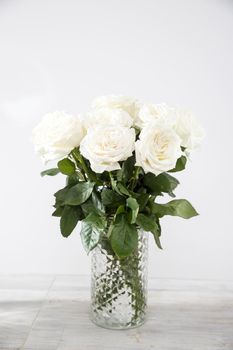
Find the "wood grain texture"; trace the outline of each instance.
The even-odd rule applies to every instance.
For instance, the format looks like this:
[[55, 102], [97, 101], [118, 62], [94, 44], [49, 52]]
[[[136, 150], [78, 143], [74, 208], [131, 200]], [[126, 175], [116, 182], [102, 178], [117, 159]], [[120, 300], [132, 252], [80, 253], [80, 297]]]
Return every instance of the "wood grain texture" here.
[[154, 279], [149, 281], [149, 305], [148, 318], [146, 324], [139, 328], [125, 331], [114, 331], [102, 329], [92, 324], [89, 318], [89, 277], [81, 276], [0, 276], [0, 350], [85, 350], [115, 350], [119, 349], [142, 350], [156, 349], [161, 350], [233, 350], [233, 282], [198, 281], [164, 280]]

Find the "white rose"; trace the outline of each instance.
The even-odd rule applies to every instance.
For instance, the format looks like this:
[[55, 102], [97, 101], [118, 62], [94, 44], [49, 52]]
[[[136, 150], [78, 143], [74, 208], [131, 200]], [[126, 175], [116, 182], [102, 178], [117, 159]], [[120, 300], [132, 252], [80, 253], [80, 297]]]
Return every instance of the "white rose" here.
[[82, 155], [90, 161], [91, 166], [92, 170], [98, 173], [120, 169], [119, 161], [125, 160], [132, 155], [133, 150], [134, 152], [135, 140], [135, 131], [136, 130], [120, 126], [105, 126], [103, 125], [88, 129], [86, 136], [83, 139], [80, 145], [80, 150]]
[[177, 160], [182, 154], [181, 147], [181, 140], [173, 129], [165, 124], [159, 123], [155, 123], [146, 127], [141, 131], [140, 138], [135, 144], [136, 156], [136, 165], [141, 166], [145, 172], [145, 173], [150, 172], [156, 175], [174, 168]]
[[181, 146], [185, 147], [188, 153], [193, 150], [197, 149], [199, 147], [204, 136], [204, 130], [190, 111], [177, 109], [176, 112], [176, 120], [174, 126], [174, 128], [181, 140]]
[[41, 122], [34, 128], [32, 135], [32, 140], [35, 146], [35, 150], [41, 157], [45, 163], [52, 160], [60, 159], [68, 155], [74, 148], [79, 146], [82, 139], [84, 135], [84, 129], [80, 120], [78, 117], [75, 117], [64, 112], [56, 112], [47, 114], [43, 117]]
[[163, 103], [164, 104], [156, 104], [158, 105], [152, 104], [143, 104], [140, 109], [138, 113], [138, 117], [136, 121], [136, 125], [140, 128], [142, 128], [148, 125], [149, 124], [156, 122], [161, 122], [161, 121], [168, 124], [168, 125], [172, 123], [172, 113], [174, 109], [170, 107]]
[[138, 112], [140, 106], [139, 101], [133, 98], [122, 95], [111, 95], [107, 96], [101, 96], [94, 99], [92, 103], [92, 107], [95, 109], [96, 108], [108, 107], [109, 108], [120, 109], [126, 112], [135, 120], [137, 119]]
[[116, 125], [128, 127], [131, 127], [133, 123], [133, 120], [128, 113], [123, 110], [104, 107], [102, 108], [94, 109], [87, 114], [83, 116], [83, 122], [86, 129], [97, 126], [98, 125]]

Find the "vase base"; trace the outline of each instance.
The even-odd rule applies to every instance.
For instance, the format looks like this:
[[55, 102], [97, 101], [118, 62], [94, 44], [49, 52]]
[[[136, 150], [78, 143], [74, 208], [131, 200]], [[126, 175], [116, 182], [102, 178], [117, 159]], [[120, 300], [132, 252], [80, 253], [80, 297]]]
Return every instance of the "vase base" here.
[[92, 322], [93, 323], [97, 326], [103, 328], [113, 330], [127, 330], [137, 328], [142, 326], [146, 321], [146, 319], [141, 320], [134, 324], [128, 324], [124, 325], [120, 324], [109, 323], [104, 320], [96, 320], [92, 318], [90, 318]]

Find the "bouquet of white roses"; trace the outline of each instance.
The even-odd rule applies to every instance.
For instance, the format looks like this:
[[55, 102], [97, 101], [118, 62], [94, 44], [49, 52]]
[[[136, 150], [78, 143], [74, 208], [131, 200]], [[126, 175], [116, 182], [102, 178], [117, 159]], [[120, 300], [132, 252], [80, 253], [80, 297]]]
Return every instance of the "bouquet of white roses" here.
[[122, 96], [109, 96], [95, 99], [92, 104], [90, 111], [85, 115], [76, 117], [63, 112], [56, 112], [45, 115], [40, 123], [33, 131], [33, 139], [36, 150], [45, 162], [57, 160], [57, 167], [43, 171], [41, 176], [48, 175], [52, 176], [61, 173], [67, 177], [66, 186], [55, 193], [54, 216], [60, 217], [60, 227], [62, 235], [67, 238], [81, 220], [81, 236], [85, 251], [90, 252], [105, 237], [109, 242], [112, 250], [119, 259], [123, 259], [132, 254], [137, 245], [138, 228], [152, 233], [159, 248], [161, 248], [160, 238], [161, 234], [160, 219], [166, 215], [178, 216], [188, 219], [198, 214], [188, 201], [184, 199], [174, 199], [165, 204], [156, 203], [157, 197], [166, 194], [175, 198], [174, 191], [180, 182], [170, 174], [184, 169], [192, 151], [199, 146], [203, 136], [203, 130], [189, 111], [169, 107], [165, 105], [143, 104], [136, 100]]

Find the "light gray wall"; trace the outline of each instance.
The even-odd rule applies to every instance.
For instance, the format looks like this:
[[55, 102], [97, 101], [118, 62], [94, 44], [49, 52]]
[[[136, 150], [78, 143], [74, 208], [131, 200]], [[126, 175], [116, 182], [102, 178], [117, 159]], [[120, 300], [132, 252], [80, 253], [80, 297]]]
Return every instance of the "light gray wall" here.
[[0, 0], [0, 142], [1, 158], [0, 177], [1, 181], [0, 222], [0, 273], [89, 273], [90, 261], [82, 249], [78, 230], [68, 240], [60, 237], [58, 220], [50, 216], [54, 192], [63, 185], [63, 178], [40, 178], [39, 173], [44, 167], [35, 155], [29, 140], [31, 130], [45, 112], [61, 109], [73, 113], [86, 110], [92, 98], [101, 94], [121, 93], [134, 96], [149, 102], [167, 102], [168, 104], [189, 107], [195, 111], [206, 130], [207, 136], [201, 151], [196, 153], [186, 172], [178, 176], [182, 183], [176, 195], [189, 199], [202, 215], [189, 221], [176, 218], [165, 218], [163, 224], [163, 251], [158, 251], [151, 239], [150, 256], [150, 275], [154, 277], [231, 279], [233, 262], [232, 181], [233, 118], [232, 114], [233, 46], [233, 2], [222, 0], [115, 0], [17, 0]]

